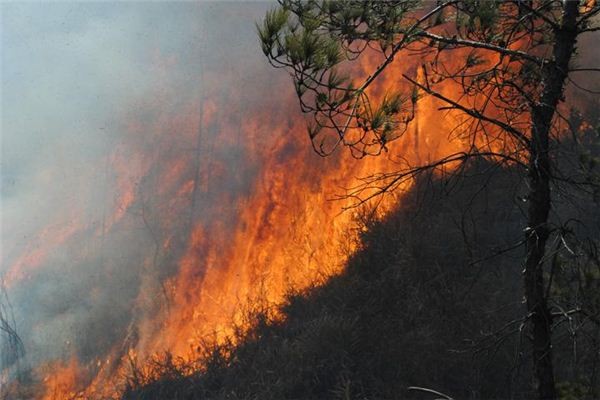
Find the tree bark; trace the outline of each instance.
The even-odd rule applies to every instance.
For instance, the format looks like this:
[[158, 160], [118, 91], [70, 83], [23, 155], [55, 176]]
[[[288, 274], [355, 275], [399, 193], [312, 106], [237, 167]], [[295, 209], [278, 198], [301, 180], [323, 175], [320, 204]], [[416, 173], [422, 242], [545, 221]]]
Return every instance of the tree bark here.
[[555, 31], [555, 42], [553, 48], [553, 59], [542, 68], [542, 83], [543, 87], [539, 103], [532, 107], [532, 132], [529, 165], [529, 191], [528, 226], [526, 233], [526, 247], [527, 251], [524, 276], [526, 304], [532, 327], [531, 338], [532, 342], [534, 375], [539, 399], [557, 399], [552, 354], [552, 317], [546, 298], [543, 267], [547, 240], [550, 233], [548, 226], [548, 218], [551, 207], [551, 162], [549, 145], [552, 121], [558, 104], [562, 100], [564, 86], [568, 72], [568, 65], [573, 53], [577, 37], [577, 29], [578, 1], [571, 0], [564, 3], [561, 26]]

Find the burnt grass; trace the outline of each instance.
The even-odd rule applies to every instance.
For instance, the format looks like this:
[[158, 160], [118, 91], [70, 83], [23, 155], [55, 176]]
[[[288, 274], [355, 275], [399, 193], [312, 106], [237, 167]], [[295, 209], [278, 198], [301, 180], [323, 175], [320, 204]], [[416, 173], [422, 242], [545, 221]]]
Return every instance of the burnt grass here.
[[[260, 309], [248, 314], [254, 328], [237, 336], [238, 345], [207, 346], [198, 360], [191, 363], [176, 362], [168, 355], [154, 362], [150, 370], [132, 369], [123, 399], [432, 399], [440, 396], [408, 388], [414, 386], [436, 390], [455, 399], [531, 398], [533, 394], [527, 340], [519, 326], [523, 314], [521, 272], [522, 248], [509, 249], [522, 238], [523, 216], [518, 204], [520, 185], [517, 177], [509, 170], [482, 163], [461, 171], [460, 177], [437, 178], [423, 175], [415, 187], [402, 198], [400, 207], [382, 219], [372, 218], [367, 210], [360, 213], [355, 222], [360, 232], [358, 246], [342, 273], [317, 286], [290, 294], [280, 309], [285, 318], [273, 320], [268, 309]], [[573, 369], [569, 340], [556, 343], [557, 375], [561, 385], [579, 379]], [[585, 371], [589, 371], [585, 357], [580, 355], [577, 361]]]

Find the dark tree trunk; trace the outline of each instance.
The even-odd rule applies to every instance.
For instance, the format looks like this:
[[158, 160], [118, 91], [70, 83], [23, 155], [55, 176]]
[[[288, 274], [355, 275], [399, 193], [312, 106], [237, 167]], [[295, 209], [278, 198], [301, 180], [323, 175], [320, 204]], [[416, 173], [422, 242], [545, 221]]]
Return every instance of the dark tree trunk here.
[[543, 89], [539, 102], [532, 109], [532, 132], [529, 165], [529, 191], [528, 226], [526, 233], [526, 245], [527, 251], [524, 276], [526, 304], [532, 327], [533, 363], [538, 395], [540, 399], [557, 399], [552, 356], [552, 317], [546, 298], [543, 268], [547, 240], [550, 232], [547, 225], [551, 204], [550, 182], [551, 178], [550, 138], [551, 124], [554, 117], [556, 108], [562, 97], [564, 84], [567, 77], [569, 62], [573, 53], [577, 36], [576, 23], [578, 12], [578, 1], [571, 0], [564, 3], [563, 17], [560, 27], [555, 32], [555, 41], [553, 49], [553, 59], [543, 67], [542, 80]]

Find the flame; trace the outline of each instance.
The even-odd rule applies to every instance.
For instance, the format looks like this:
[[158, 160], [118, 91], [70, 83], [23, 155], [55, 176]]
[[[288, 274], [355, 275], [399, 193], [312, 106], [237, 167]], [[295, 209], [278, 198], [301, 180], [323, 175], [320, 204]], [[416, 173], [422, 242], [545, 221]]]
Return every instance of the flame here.
[[[63, 364], [55, 364], [52, 369], [43, 368], [37, 373], [43, 377], [45, 399], [89, 398], [95, 395], [116, 396], [119, 379], [127, 370], [131, 353], [141, 362], [166, 350], [176, 357], [190, 358], [200, 343], [207, 339], [222, 341], [231, 336], [235, 327], [243, 326], [245, 313], [257, 298], [272, 304], [280, 304], [289, 290], [304, 288], [339, 272], [350, 253], [355, 237], [352, 212], [340, 212], [342, 208], [351, 206], [353, 199], [329, 201], [344, 188], [356, 183], [356, 178], [389, 169], [392, 164], [386, 156], [355, 160], [346, 152], [324, 160], [311, 153], [307, 144], [301, 141], [305, 134], [304, 119], [258, 113], [235, 126], [214, 111], [225, 106], [209, 102], [203, 108], [203, 126], [217, 126], [217, 137], [212, 144], [213, 155], [226, 152], [241, 140], [249, 145], [248, 163], [261, 166], [244, 195], [238, 196], [221, 189], [220, 197], [205, 210], [189, 210], [192, 195], [209, 198], [216, 184], [226, 178], [244, 180], [243, 171], [232, 171], [224, 159], [201, 160], [200, 165], [195, 165], [193, 150], [184, 155], [135, 152], [119, 147], [110, 159], [111, 172], [116, 176], [118, 193], [103, 229], [104, 234], [108, 234], [144, 201], [137, 187], [145, 175], [155, 179], [154, 195], [164, 204], [158, 208], [165, 212], [158, 224], [165, 227], [175, 221], [186, 221], [182, 216], [189, 215], [193, 218], [175, 273], [161, 283], [151, 256], [144, 263], [144, 281], [135, 303], [138, 316], [131, 324], [125, 342], [116, 344], [106, 360], [83, 365], [74, 358]], [[422, 132], [413, 132], [393, 145], [393, 151], [403, 151], [412, 162], [433, 158], [457, 146], [439, 135], [448, 119], [430, 118], [426, 110], [433, 109], [432, 100], [426, 99], [420, 106], [419, 119]], [[200, 130], [193, 106], [188, 116], [158, 117], [156, 126], [140, 128], [141, 122], [130, 124], [132, 135], [144, 133], [161, 141], [159, 131], [171, 132], [182, 127], [191, 143]], [[284, 121], [284, 126], [276, 126], [270, 134], [277, 139], [264, 145], [258, 145], [261, 127], [273, 125], [271, 121]], [[165, 254], [176, 249], [178, 238], [170, 234], [159, 244], [157, 252]], [[93, 377], [90, 381], [82, 371], [88, 371]], [[194, 167], [201, 168], [198, 176], [194, 176]]]
[[79, 379], [78, 374], [80, 367], [76, 357], [71, 357], [69, 361], [65, 363], [57, 362], [50, 363], [40, 368], [40, 372], [46, 376], [43, 379], [43, 397], [40, 397], [44, 400], [50, 400], [62, 398], [70, 398], [76, 395], [74, 390]]
[[10, 287], [18, 282], [31, 276], [35, 269], [43, 265], [51, 253], [69, 240], [80, 228], [75, 224], [71, 223], [67, 225], [55, 224], [43, 228], [33, 239], [29, 240], [26, 250], [12, 264], [5, 274], [2, 280], [6, 287]]
[[[448, 135], [448, 127], [456, 126], [460, 117], [454, 112], [438, 113], [439, 101], [429, 97], [421, 99], [413, 126], [402, 138], [390, 144], [390, 152], [381, 156], [356, 160], [347, 152], [341, 152], [327, 159], [320, 158], [311, 152], [305, 138], [305, 121], [290, 110], [297, 110], [296, 100], [289, 96], [284, 101], [264, 96], [249, 105], [240, 100], [246, 96], [238, 87], [224, 93], [208, 84], [201, 97], [181, 107], [169, 107], [169, 99], [178, 95], [162, 87], [154, 98], [142, 102], [126, 118], [127, 139], [117, 145], [107, 161], [107, 174], [112, 177], [118, 194], [111, 202], [107, 218], [95, 235], [107, 235], [134, 220], [148, 232], [154, 250], [144, 259], [139, 292], [133, 303], [134, 315], [121, 342], [115, 343], [109, 352], [85, 363], [73, 357], [67, 362], [42, 367], [37, 371], [43, 382], [43, 399], [89, 398], [99, 393], [107, 397], [118, 395], [118, 382], [133, 359], [141, 362], [167, 350], [175, 357], [190, 358], [205, 339], [222, 341], [231, 336], [235, 327], [244, 326], [245, 312], [257, 299], [272, 304], [280, 304], [291, 289], [302, 289], [338, 273], [351, 253], [356, 239], [352, 212], [339, 212], [355, 202], [352, 198], [329, 201], [346, 188], [356, 185], [356, 178], [395, 169], [394, 154], [400, 154], [414, 165], [465, 149], [469, 144]], [[45, 254], [86, 229], [80, 226], [68, 226], [52, 231], [53, 243], [30, 251], [15, 263], [8, 276], [8, 281], [20, 280], [29, 269], [43, 264]], [[371, 91], [374, 98], [382, 98], [386, 90], [398, 87], [401, 73], [418, 70], [416, 65], [396, 64], [382, 75], [383, 81]], [[223, 81], [224, 72], [205, 71], [205, 82]], [[373, 69], [375, 61], [366, 61], [360, 66], [366, 74]], [[457, 88], [447, 84], [441, 90], [450, 96]], [[397, 199], [389, 197], [382, 206], [383, 211]], [[42, 242], [47, 234], [44, 230], [39, 234]], [[408, 189], [412, 182], [406, 181], [402, 189]], [[289, 86], [287, 81], [270, 84]]]

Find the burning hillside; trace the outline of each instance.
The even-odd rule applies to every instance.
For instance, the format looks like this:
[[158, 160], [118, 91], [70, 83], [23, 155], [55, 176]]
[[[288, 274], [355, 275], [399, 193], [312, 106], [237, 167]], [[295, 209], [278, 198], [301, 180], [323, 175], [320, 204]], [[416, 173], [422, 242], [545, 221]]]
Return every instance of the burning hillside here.
[[[47, 5], [41, 8], [54, 17], [47, 29], [59, 30], [44, 45], [67, 49], [72, 39], [76, 50], [63, 57], [46, 50], [43, 55], [54, 59], [53, 69], [34, 83], [44, 85], [46, 76], [65, 86], [41, 95], [63, 96], [53, 109], [26, 120], [19, 103], [11, 104], [16, 116], [5, 121], [12, 135], [36, 128], [27, 134], [44, 143], [37, 158], [25, 143], [14, 143], [27, 151], [28, 171], [4, 170], [3, 279], [26, 355], [3, 366], [3, 384], [20, 380], [34, 384], [33, 395], [49, 399], [115, 393], [129, 361], [144, 362], [148, 357], [168, 351], [176, 357], [191, 357], [204, 340], [220, 340], [230, 334], [254, 301], [278, 304], [289, 289], [299, 289], [337, 273], [337, 268], [321, 270], [324, 265], [341, 267], [353, 244], [352, 212], [339, 213], [355, 200], [329, 201], [372, 171], [384, 171], [386, 157], [356, 160], [346, 155], [324, 160], [311, 152], [304, 141], [305, 121], [294, 111], [295, 105], [286, 76], [274, 76], [257, 54], [253, 22], [261, 17], [265, 6], [233, 4], [181, 4], [168, 11], [173, 19], [157, 33], [145, 26], [165, 12], [163, 5], [115, 5], [124, 12], [119, 18], [108, 7], [75, 4], [68, 7]], [[44, 18], [25, 5], [6, 6], [8, 52], [27, 52], [19, 41], [27, 18]], [[444, 121], [431, 122], [422, 110], [420, 129], [432, 133], [421, 139], [422, 151], [411, 155], [426, 158], [430, 152], [442, 151], [446, 136], [436, 137]], [[112, 52], [136, 49], [126, 73], [109, 70], [123, 56], [103, 53], [103, 45]], [[33, 101], [36, 88], [19, 81], [7, 93], [23, 89], [24, 102]], [[90, 75], [71, 76], [80, 61], [78, 52], [84, 52]], [[412, 146], [416, 136], [409, 134], [399, 146]], [[39, 46], [40, 36], [33, 36], [25, 43]], [[18, 161], [18, 155], [4, 153], [8, 162]], [[25, 75], [35, 73], [35, 65], [25, 69]]]
[[[255, 24], [271, 5], [254, 3], [102, 4], [45, 4], [38, 8], [25, 4], [3, 5], [5, 58], [10, 60], [4, 86], [2, 205], [2, 284], [7, 306], [1, 310], [21, 338], [23, 351], [1, 359], [0, 383], [9, 397], [52, 399], [118, 397], [132, 365], [143, 365], [156, 356], [167, 354], [174, 359], [193, 360], [206, 343], [222, 343], [240, 329], [248, 329], [247, 311], [257, 306], [280, 304], [290, 290], [300, 290], [337, 274], [354, 250], [357, 237], [354, 213], [341, 211], [356, 204], [358, 198], [345, 195], [361, 182], [358, 178], [394, 170], [401, 163], [416, 164], [474, 147], [451, 127], [465, 124], [455, 111], [438, 112], [441, 102], [415, 89], [414, 120], [401, 138], [387, 145], [381, 156], [355, 159], [350, 151], [323, 158], [312, 152], [306, 138], [306, 120], [300, 113], [287, 75], [274, 73], [260, 54]], [[390, 90], [407, 85], [398, 82], [404, 72], [422, 78], [422, 57], [410, 62], [394, 64], [370, 90], [373, 98], [382, 101]], [[353, 67], [359, 82], [382, 60], [372, 57]], [[514, 142], [495, 139], [483, 145], [493, 149], [515, 146]], [[442, 92], [452, 96], [455, 86], [440, 84]], [[481, 58], [500, 63], [505, 61], [484, 52]], [[414, 183], [409, 178], [397, 186], [407, 189]], [[390, 196], [379, 210], [384, 211], [395, 199]]]

